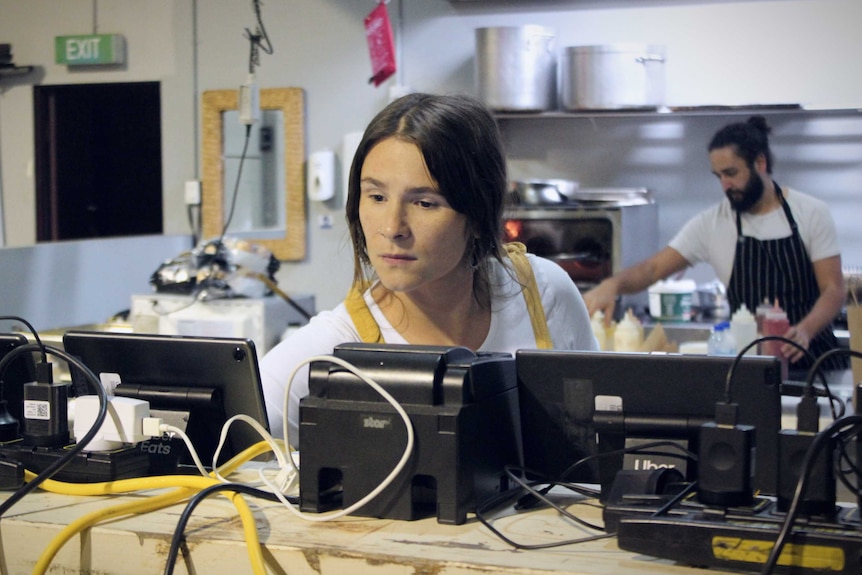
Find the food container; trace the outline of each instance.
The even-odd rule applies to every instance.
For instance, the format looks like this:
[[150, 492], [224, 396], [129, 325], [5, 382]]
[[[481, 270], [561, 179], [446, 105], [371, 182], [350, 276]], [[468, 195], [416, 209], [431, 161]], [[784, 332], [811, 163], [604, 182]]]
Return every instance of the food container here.
[[567, 110], [595, 110], [656, 108], [664, 105], [665, 91], [665, 47], [660, 45], [632, 44], [631, 43], [593, 46], [571, 46], [564, 49], [561, 67], [561, 106]]
[[522, 25], [524, 26], [479, 28], [475, 32], [476, 51], [475, 56], [475, 79], [478, 96], [492, 110], [506, 112], [539, 112], [556, 108], [557, 79], [557, 53], [554, 29], [536, 25]]
[[667, 321], [691, 321], [693, 295], [697, 287], [693, 280], [668, 280], [658, 282], [648, 289], [650, 315], [655, 319]]
[[687, 341], [679, 344], [678, 350], [680, 354], [695, 355], [707, 355], [708, 349], [707, 341]]

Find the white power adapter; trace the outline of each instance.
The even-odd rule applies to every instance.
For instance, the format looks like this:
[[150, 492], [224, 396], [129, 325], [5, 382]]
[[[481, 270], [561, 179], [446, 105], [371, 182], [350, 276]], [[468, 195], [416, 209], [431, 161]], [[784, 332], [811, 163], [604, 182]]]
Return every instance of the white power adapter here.
[[[149, 436], [144, 435], [142, 429], [142, 420], [150, 415], [149, 405], [147, 401], [124, 397], [109, 397], [108, 411], [105, 419], [97, 434], [93, 438], [82, 450], [87, 451], [107, 451], [119, 449], [146, 440]], [[74, 434], [77, 443], [91, 430], [99, 411], [100, 405], [98, 396], [92, 395], [77, 397], [75, 404]]]
[[239, 106], [238, 106], [240, 122], [245, 125], [251, 125], [259, 121], [261, 114], [259, 94], [259, 89], [254, 74], [249, 74], [247, 82], [239, 87]]

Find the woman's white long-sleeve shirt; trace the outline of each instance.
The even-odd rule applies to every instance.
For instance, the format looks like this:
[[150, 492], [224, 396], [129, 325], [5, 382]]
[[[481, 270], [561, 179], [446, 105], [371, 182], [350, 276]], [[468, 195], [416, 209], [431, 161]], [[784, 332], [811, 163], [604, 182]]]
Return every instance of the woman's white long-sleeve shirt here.
[[[284, 401], [290, 375], [302, 361], [314, 356], [331, 354], [336, 346], [343, 343], [361, 341], [359, 334], [343, 302], [333, 310], [320, 312], [306, 325], [294, 332], [266, 354], [260, 366], [266, 404], [271, 432], [278, 437], [283, 436]], [[535, 276], [554, 349], [569, 350], [599, 350], [598, 344], [591, 329], [589, 316], [579, 290], [564, 270], [554, 262], [529, 254], [528, 258]], [[514, 353], [520, 349], [535, 349], [537, 345], [526, 304], [519, 285], [511, 273], [495, 260], [492, 270], [492, 285], [491, 324], [486, 339], [477, 351]], [[288, 401], [288, 430], [291, 443], [298, 447], [299, 402], [308, 392], [308, 365], [299, 370], [291, 386]], [[388, 322], [368, 290], [363, 296], [387, 344], [409, 344]]]

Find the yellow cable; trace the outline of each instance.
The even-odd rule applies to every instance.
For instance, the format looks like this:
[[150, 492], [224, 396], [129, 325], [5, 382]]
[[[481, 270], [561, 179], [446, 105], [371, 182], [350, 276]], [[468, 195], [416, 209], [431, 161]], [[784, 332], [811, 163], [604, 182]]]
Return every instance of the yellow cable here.
[[[145, 513], [166, 507], [190, 496], [194, 490], [200, 490], [220, 482], [211, 478], [181, 475], [170, 475], [145, 478], [138, 478], [97, 483], [81, 484], [47, 480], [39, 486], [46, 491], [70, 495], [97, 495], [114, 494], [171, 487], [179, 488], [169, 493], [153, 496], [144, 501], [129, 502], [87, 514], [65, 527], [44, 551], [34, 570], [33, 574], [44, 573], [57, 552], [73, 536], [97, 523], [122, 515]], [[235, 505], [242, 521], [250, 560], [255, 573], [266, 574], [254, 516], [246, 501], [237, 492], [226, 495]], [[223, 465], [219, 471], [230, 473], [247, 461], [271, 449], [264, 440], [248, 448]], [[25, 470], [25, 477], [28, 481], [36, 477], [34, 473]]]
[[[72, 483], [53, 480], [45, 480], [39, 487], [46, 491], [69, 495], [78, 495], [87, 496], [126, 493], [133, 491], [168, 488], [173, 487], [192, 487], [201, 490], [216, 481], [211, 478], [189, 475], [164, 475], [159, 476], [135, 478], [95, 483]], [[225, 473], [230, 473], [234, 471], [241, 465], [270, 449], [266, 442], [260, 442], [251, 446], [224, 464], [220, 469]], [[30, 481], [37, 475], [29, 471], [25, 471], [25, 480]]]
[[33, 569], [32, 575], [41, 575], [45, 573], [59, 550], [73, 537], [88, 528], [96, 524], [119, 516], [149, 512], [169, 506], [193, 494], [193, 490], [186, 488], [180, 488], [171, 492], [150, 497], [145, 500], [130, 502], [98, 510], [87, 514], [70, 523], [57, 534], [43, 551]]
[[[32, 575], [43, 575], [58, 552], [71, 538], [96, 524], [123, 516], [150, 512], [173, 505], [194, 494], [194, 490], [187, 488], [180, 488], [171, 492], [150, 497], [145, 500], [124, 503], [108, 508], [100, 509], [80, 517], [65, 527], [46, 547], [35, 566]], [[261, 575], [265, 575], [266, 571], [253, 513], [245, 500], [237, 492], [224, 495], [231, 500], [240, 515], [244, 530], [250, 562], [254, 573]], [[213, 480], [212, 484], [218, 484]]]

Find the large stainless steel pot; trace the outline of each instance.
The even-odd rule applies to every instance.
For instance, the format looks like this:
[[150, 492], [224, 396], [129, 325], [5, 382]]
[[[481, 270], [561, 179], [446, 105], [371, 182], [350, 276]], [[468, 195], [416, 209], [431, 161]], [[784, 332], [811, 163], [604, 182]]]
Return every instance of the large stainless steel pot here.
[[475, 78], [478, 95], [493, 111], [543, 111], [556, 108], [557, 76], [557, 56], [554, 30], [537, 24], [511, 27], [476, 28]]
[[561, 106], [567, 110], [596, 110], [642, 108], [654, 108], [664, 105], [665, 89], [665, 47], [658, 45], [626, 44], [614, 44], [595, 46], [568, 46], [564, 51], [561, 74]]

